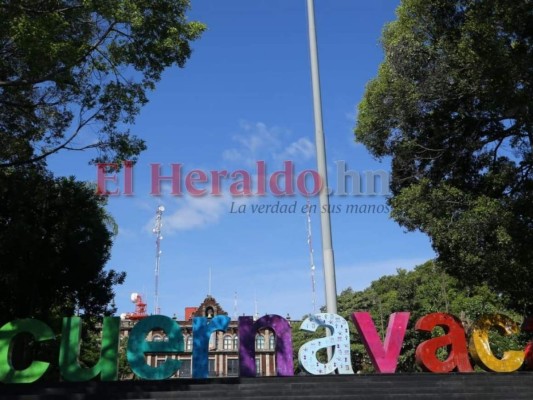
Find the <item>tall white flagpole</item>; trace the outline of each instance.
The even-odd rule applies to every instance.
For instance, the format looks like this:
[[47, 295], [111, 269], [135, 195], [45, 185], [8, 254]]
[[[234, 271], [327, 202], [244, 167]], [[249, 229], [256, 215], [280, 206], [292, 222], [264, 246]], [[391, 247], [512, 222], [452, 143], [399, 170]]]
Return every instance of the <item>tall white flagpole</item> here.
[[323, 128], [319, 73], [317, 44], [314, 14], [314, 0], [307, 0], [308, 21], [309, 29], [309, 38], [314, 109], [316, 151], [317, 155], [318, 172], [322, 180], [322, 188], [319, 195], [322, 247], [324, 274], [325, 285], [326, 307], [328, 313], [337, 313], [337, 298], [334, 257], [332, 242], [327, 172], [325, 142]]

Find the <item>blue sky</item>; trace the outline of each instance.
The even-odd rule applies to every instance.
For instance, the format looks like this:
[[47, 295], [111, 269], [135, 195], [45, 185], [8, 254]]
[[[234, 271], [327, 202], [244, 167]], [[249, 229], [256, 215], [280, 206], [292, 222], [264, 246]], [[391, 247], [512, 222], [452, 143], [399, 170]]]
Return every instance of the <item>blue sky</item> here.
[[[193, 44], [194, 53], [184, 69], [174, 68], [166, 72], [131, 130], [146, 140], [148, 147], [134, 168], [134, 196], [110, 197], [107, 207], [119, 226], [108, 267], [128, 272], [126, 283], [115, 290], [118, 313], [133, 311], [129, 293], [138, 292], [145, 296], [150, 312], [154, 306], [155, 237], [152, 232], [157, 207], [164, 204], [160, 286], [161, 314], [183, 317], [185, 306], [198, 306], [209, 292], [209, 268], [211, 272], [211, 292], [230, 315], [234, 314], [234, 297], [237, 292], [237, 315], [253, 315], [256, 303], [259, 314], [271, 313], [298, 318], [313, 311], [306, 216], [301, 210], [307, 200], [301, 195], [278, 197], [271, 195], [233, 198], [228, 191], [230, 180], [225, 183], [222, 196], [172, 196], [168, 185], [162, 185], [162, 196], [151, 196], [150, 163], [160, 163], [164, 175], [170, 175], [170, 163], [181, 164], [185, 175], [192, 170], [246, 170], [256, 180], [256, 160], [265, 161], [268, 174], [283, 168], [283, 160], [292, 160], [296, 173], [309, 169], [316, 169], [311, 80], [310, 76], [306, 5], [304, 0], [267, 0], [245, 1], [196, 0], [189, 17], [207, 23], [208, 29], [202, 38]], [[353, 134], [356, 106], [362, 96], [366, 82], [374, 76], [383, 57], [379, 39], [384, 23], [393, 20], [398, 1], [316, 0], [315, 4], [324, 119], [330, 186], [335, 188], [338, 161], [345, 161], [348, 169], [360, 172], [391, 169], [389, 163], [375, 161], [363, 146], [354, 143]], [[374, 205], [382, 211], [386, 201], [384, 196], [349, 195], [332, 195], [329, 202], [341, 211], [331, 215], [338, 293], [348, 287], [363, 290], [372, 280], [401, 268], [410, 268], [435, 256], [427, 237], [419, 233], [406, 233], [385, 213], [346, 213], [347, 205]], [[48, 160], [50, 168], [58, 175], [75, 175], [79, 180], [96, 181], [96, 168], [87, 164], [92, 154], [59, 153]], [[319, 213], [311, 216], [316, 270], [316, 293], [318, 307], [324, 303]], [[253, 207], [278, 203], [297, 206], [294, 213], [253, 213]], [[232, 204], [246, 207], [244, 214], [231, 213]], [[318, 204], [318, 198], [311, 198], [311, 204]]]

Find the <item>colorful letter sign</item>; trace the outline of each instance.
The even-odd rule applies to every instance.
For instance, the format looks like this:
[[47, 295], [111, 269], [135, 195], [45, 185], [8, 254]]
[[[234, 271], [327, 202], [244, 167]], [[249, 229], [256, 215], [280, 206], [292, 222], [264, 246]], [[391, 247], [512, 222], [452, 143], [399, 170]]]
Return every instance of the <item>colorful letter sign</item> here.
[[[473, 372], [468, 356], [467, 346], [464, 329], [460, 320], [451, 315], [443, 313], [433, 313], [420, 318], [415, 325], [415, 329], [421, 331], [432, 332], [434, 328], [438, 326], [444, 329], [445, 335], [430, 339], [420, 344], [416, 350], [416, 361], [424, 370], [436, 373], [444, 373], [453, 371], [455, 369], [459, 372]], [[446, 346], [448, 350], [448, 356], [446, 360], [442, 361], [438, 359], [436, 353], [438, 349]]]
[[[533, 369], [533, 341], [529, 341], [524, 349], [525, 357], [524, 363], [527, 370], [529, 370]], [[522, 326], [522, 331], [527, 332], [532, 332], [533, 330], [533, 317], [529, 316], [531, 317], [526, 318]]]
[[23, 370], [15, 370], [12, 365], [11, 355], [12, 345], [12, 341], [18, 334], [25, 333], [30, 333], [36, 341], [40, 342], [54, 339], [54, 334], [50, 327], [41, 321], [32, 319], [20, 319], [8, 323], [0, 328], [0, 381], [7, 383], [30, 383], [35, 381], [41, 377], [49, 367], [49, 363], [38, 361], [33, 361], [30, 366]]
[[395, 373], [398, 359], [401, 349], [410, 313], [408, 312], [401, 312], [390, 314], [389, 321], [384, 343], [383, 345], [370, 315], [368, 312], [357, 312], [352, 314], [352, 318], [364, 345], [376, 370], [382, 373]]
[[[507, 350], [501, 359], [492, 354], [489, 341], [489, 331], [496, 329], [503, 335], [517, 334], [519, 330], [517, 324], [510, 318], [500, 314], [483, 316], [473, 324], [468, 350], [465, 330], [460, 320], [452, 315], [441, 313], [434, 313], [423, 316], [416, 323], [415, 330], [431, 333], [438, 327], [444, 329], [444, 335], [433, 337], [419, 344], [416, 350], [416, 361], [424, 370], [436, 373], [459, 372], [474, 372], [468, 351], [475, 362], [484, 369], [495, 372], [510, 372], [518, 370], [527, 358], [527, 367], [533, 368], [533, 342], [528, 343], [525, 350]], [[130, 330], [127, 351], [127, 359], [134, 374], [145, 380], [160, 380], [169, 378], [179, 370], [181, 363], [177, 355], [185, 350], [182, 331], [178, 322], [166, 316], [154, 315], [139, 320]], [[117, 357], [120, 332], [120, 318], [109, 317], [103, 318], [101, 351], [99, 361], [93, 367], [83, 367], [80, 360], [81, 320], [78, 316], [63, 319], [58, 365], [64, 381], [83, 382], [99, 377], [102, 381], [113, 381], [118, 379]], [[308, 372], [315, 375], [323, 375], [337, 372], [341, 374], [353, 374], [350, 346], [350, 333], [348, 323], [342, 316], [330, 313], [320, 313], [306, 317], [299, 329], [314, 332], [322, 326], [329, 334], [325, 337], [311, 340], [301, 346], [298, 353], [299, 364]], [[293, 365], [291, 327], [289, 321], [277, 315], [267, 315], [255, 321], [249, 316], [240, 317], [238, 326], [239, 344], [239, 368], [241, 377], [256, 376], [256, 336], [261, 330], [271, 329], [275, 336], [276, 373], [281, 376], [293, 376]], [[49, 326], [39, 320], [21, 319], [0, 326], [0, 383], [31, 383], [43, 376], [49, 367], [49, 362], [34, 360], [27, 366], [20, 367], [14, 360], [18, 360], [18, 343], [16, 337], [25, 333], [33, 336], [33, 344], [54, 339], [55, 335]], [[352, 316], [354, 324], [376, 370], [382, 373], [395, 373], [410, 314], [410, 312], [400, 312], [390, 315], [386, 334], [382, 343], [370, 314], [366, 312], [354, 312]], [[193, 378], [208, 378], [209, 341], [212, 334], [218, 331], [227, 331], [231, 319], [225, 315], [219, 315], [212, 318], [194, 318], [192, 324], [193, 347], [192, 352]], [[317, 354], [322, 349], [331, 349], [332, 357], [326, 362], [318, 361]], [[150, 341], [151, 331], [164, 331], [166, 338], [161, 341]], [[521, 330], [528, 332], [533, 331], [533, 317], [525, 320]], [[162, 364], [154, 363], [154, 355], [167, 355], [166, 360]], [[443, 360], [436, 355], [447, 349], [447, 358]], [[191, 359], [188, 353], [182, 356], [186, 361]], [[147, 365], [147, 356], [151, 357], [151, 365]]]
[[[152, 367], [146, 364], [145, 353], [163, 353], [172, 354], [183, 352], [184, 348], [184, 342], [181, 328], [175, 321], [168, 317], [160, 315], [153, 315], [145, 318], [139, 321], [132, 329], [129, 336], [127, 352], [127, 358], [133, 372], [142, 379], [155, 380], [160, 380], [169, 378], [178, 370], [182, 362], [174, 359], [167, 359], [164, 363], [157, 367]], [[162, 329], [166, 334], [169, 341], [151, 342], [146, 341], [147, 334], [156, 329]]]
[[518, 370], [522, 365], [524, 361], [524, 351], [508, 351], [504, 352], [502, 359], [495, 358], [491, 350], [488, 335], [491, 328], [496, 328], [501, 334], [506, 335], [517, 334], [519, 329], [516, 323], [508, 317], [501, 314], [493, 314], [483, 316], [476, 321], [473, 327], [469, 347], [470, 353], [478, 365], [488, 371], [499, 372], [512, 372]]
[[[300, 365], [311, 374], [320, 375], [330, 374], [336, 370], [341, 374], [353, 374], [350, 351], [350, 336], [347, 321], [339, 315], [330, 313], [313, 314], [302, 322], [300, 329], [313, 332], [319, 327], [328, 327], [331, 335], [324, 338], [312, 340], [306, 343], [299, 349], [298, 358]], [[326, 363], [321, 363], [316, 357], [318, 350], [330, 347], [336, 347], [332, 359]]]
[[106, 381], [113, 381], [118, 379], [118, 359], [117, 357], [119, 344], [120, 317], [107, 317], [103, 319], [103, 328], [100, 360], [91, 368], [84, 368], [80, 366], [79, 359], [81, 340], [81, 320], [78, 316], [70, 318], [63, 318], [62, 338], [60, 346], [59, 363], [60, 370], [64, 379], [68, 381], [75, 381], [80, 382], [89, 380], [100, 374], [101, 380]]
[[231, 319], [227, 316], [223, 315], [219, 315], [212, 318], [210, 321], [204, 317], [197, 317], [193, 318], [193, 378], [208, 378], [208, 360], [209, 342], [211, 334], [217, 331], [226, 331]]
[[255, 350], [255, 337], [258, 330], [268, 328], [274, 331], [276, 338], [276, 367], [278, 376], [290, 376], [294, 375], [293, 368], [292, 341], [290, 324], [286, 319], [277, 315], [266, 315], [254, 322], [252, 317], [239, 317], [239, 354], [240, 376], [256, 377]]

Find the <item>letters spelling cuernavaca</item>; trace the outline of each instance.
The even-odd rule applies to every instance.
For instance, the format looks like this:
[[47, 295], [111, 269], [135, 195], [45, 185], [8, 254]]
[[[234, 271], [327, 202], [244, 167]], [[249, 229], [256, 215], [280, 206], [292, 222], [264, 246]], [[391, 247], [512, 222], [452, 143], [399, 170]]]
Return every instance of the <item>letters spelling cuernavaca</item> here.
[[[432, 332], [435, 327], [442, 327], [444, 335], [434, 337], [419, 344], [416, 350], [416, 362], [423, 370], [436, 373], [459, 372], [473, 372], [469, 354], [477, 365], [486, 370], [496, 372], [514, 372], [525, 364], [527, 368], [533, 364], [533, 344], [529, 342], [524, 350], [507, 350], [500, 359], [491, 352], [489, 340], [489, 331], [494, 328], [503, 335], [517, 334], [520, 330], [516, 323], [504, 315], [496, 314], [482, 316], [472, 326], [469, 343], [460, 319], [446, 313], [433, 313], [424, 316], [416, 322], [415, 329], [419, 331]], [[180, 325], [170, 318], [162, 315], [153, 315], [139, 321], [130, 332], [127, 350], [127, 359], [133, 372], [142, 379], [153, 380], [168, 379], [180, 369], [181, 361], [170, 358], [156, 368], [148, 365], [144, 356], [148, 353], [177, 354], [184, 351], [184, 341]], [[59, 369], [64, 380], [78, 382], [90, 380], [98, 376], [104, 381], [118, 380], [118, 352], [121, 320], [117, 317], [103, 317], [102, 339], [100, 359], [92, 368], [82, 367], [79, 360], [80, 349], [81, 321], [79, 317], [68, 317], [63, 319], [59, 358]], [[298, 353], [299, 364], [310, 374], [319, 375], [334, 373], [353, 374], [350, 350], [350, 335], [348, 321], [336, 314], [322, 313], [308, 316], [302, 323], [300, 329], [313, 332], [320, 327], [327, 327], [331, 334], [319, 339], [313, 339], [301, 346]], [[276, 371], [279, 376], [293, 376], [293, 351], [290, 322], [277, 315], [267, 315], [255, 321], [252, 317], [239, 317], [239, 362], [240, 376], [255, 376], [255, 335], [259, 330], [267, 328], [272, 330], [276, 337]], [[366, 312], [356, 312], [352, 314], [353, 322], [377, 373], [395, 373], [409, 318], [410, 312], [397, 312], [390, 316], [384, 342], [379, 336], [370, 314]], [[31, 334], [36, 342], [52, 340], [56, 337], [50, 327], [41, 321], [33, 319], [23, 319], [10, 322], [0, 328], [0, 381], [6, 383], [31, 383], [42, 377], [50, 365], [45, 361], [34, 360], [25, 369], [17, 370], [12, 366], [11, 353], [14, 338], [21, 333]], [[211, 334], [216, 331], [224, 331], [228, 328], [230, 320], [228, 316], [217, 316], [211, 319], [199, 317], [193, 319], [193, 378], [208, 378], [208, 343]], [[167, 341], [155, 342], [146, 340], [148, 333], [155, 330], [163, 330], [168, 337]], [[324, 348], [335, 348], [331, 358], [326, 364], [317, 360], [317, 352]], [[446, 361], [437, 358], [437, 350], [443, 347], [449, 349]], [[533, 319], [527, 319], [521, 328], [525, 331], [533, 331]]]

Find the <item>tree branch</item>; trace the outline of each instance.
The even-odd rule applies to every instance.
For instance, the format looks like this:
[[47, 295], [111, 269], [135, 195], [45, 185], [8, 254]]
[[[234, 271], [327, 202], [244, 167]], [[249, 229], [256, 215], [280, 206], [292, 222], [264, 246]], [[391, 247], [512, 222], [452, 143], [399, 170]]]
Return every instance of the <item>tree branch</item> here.
[[102, 35], [85, 53], [72, 63], [72, 65], [67, 65], [63, 67], [50, 72], [43, 77], [29, 80], [24, 79], [20, 79], [11, 81], [0, 81], [0, 87], [25, 86], [32, 86], [36, 84], [41, 83], [52, 80], [59, 74], [64, 72], [77, 65], [84, 62], [87, 58], [93, 52], [107, 39], [108, 35], [112, 32], [114, 27], [118, 23], [113, 20]]
[[[0, 168], [4, 168], [24, 165], [40, 161], [62, 149], [66, 149], [71, 142], [77, 137], [81, 130], [101, 112], [102, 108], [97, 109], [90, 117], [84, 120], [80, 120], [79, 124], [71, 136], [65, 141], [61, 144], [52, 149], [45, 151], [39, 155], [28, 159], [24, 160], [13, 161], [5, 163], [0, 163]], [[84, 113], [80, 109], [80, 114]]]

